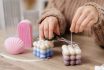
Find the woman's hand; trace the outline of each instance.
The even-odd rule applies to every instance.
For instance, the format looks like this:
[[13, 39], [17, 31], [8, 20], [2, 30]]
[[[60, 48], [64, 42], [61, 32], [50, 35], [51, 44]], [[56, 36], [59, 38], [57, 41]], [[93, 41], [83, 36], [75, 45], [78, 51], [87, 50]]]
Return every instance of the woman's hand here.
[[98, 19], [98, 12], [95, 7], [91, 6], [81, 6], [83, 7], [79, 7], [76, 12], [72, 21], [71, 27], [70, 30], [71, 32], [75, 32], [76, 33], [85, 31], [89, 29], [91, 29], [92, 26], [96, 23], [97, 23]]
[[60, 35], [60, 32], [57, 18], [52, 16], [45, 18], [39, 26], [39, 38], [42, 39], [47, 38], [48, 39], [52, 39], [54, 37], [54, 33], [57, 33], [55, 34]]

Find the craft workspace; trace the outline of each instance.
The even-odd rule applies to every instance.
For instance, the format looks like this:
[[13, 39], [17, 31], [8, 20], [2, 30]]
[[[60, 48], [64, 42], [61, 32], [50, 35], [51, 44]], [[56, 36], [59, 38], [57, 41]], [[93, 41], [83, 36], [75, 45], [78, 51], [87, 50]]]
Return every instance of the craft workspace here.
[[1, 7], [0, 16], [0, 70], [104, 70], [104, 19], [104, 5], [103, 7], [104, 1], [102, 0], [0, 0], [0, 9]]

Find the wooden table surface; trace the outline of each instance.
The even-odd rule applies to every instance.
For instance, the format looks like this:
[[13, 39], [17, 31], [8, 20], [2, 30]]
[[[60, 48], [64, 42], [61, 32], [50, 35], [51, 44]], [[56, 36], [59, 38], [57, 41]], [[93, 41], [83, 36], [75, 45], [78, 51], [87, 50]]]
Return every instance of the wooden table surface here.
[[[94, 66], [96, 65], [100, 65], [104, 64], [104, 50], [100, 48], [100, 47], [96, 45], [91, 37], [79, 35], [74, 35], [73, 38], [73, 40], [79, 43], [80, 47], [82, 50], [82, 63], [81, 65], [71, 66], [65, 66], [63, 62], [61, 51], [61, 47], [60, 45], [56, 45], [56, 47], [54, 49], [54, 55], [51, 59], [43, 61], [33, 62], [23, 62], [15, 61], [3, 58], [4, 57], [0, 57], [0, 70], [94, 70]], [[4, 53], [5, 54], [16, 58], [25, 59], [35, 59], [33, 60], [38, 59], [32, 55], [32, 51], [31, 49], [26, 52], [27, 53], [16, 55], [11, 55], [7, 54], [7, 53], [4, 48], [4, 41], [7, 37], [12, 36], [14, 35], [12, 35], [14, 31], [13, 30], [7, 31], [2, 31], [4, 30], [0, 31], [0, 53]], [[69, 37], [71, 36], [67, 35], [66, 38], [70, 39]], [[58, 42], [57, 44], [59, 44]]]

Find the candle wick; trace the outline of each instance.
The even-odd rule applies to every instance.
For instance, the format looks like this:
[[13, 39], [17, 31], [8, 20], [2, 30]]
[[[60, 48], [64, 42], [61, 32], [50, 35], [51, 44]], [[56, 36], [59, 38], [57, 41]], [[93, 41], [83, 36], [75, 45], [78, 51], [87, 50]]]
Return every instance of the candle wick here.
[[72, 41], [72, 31], [71, 34], [71, 45], [73, 48]]

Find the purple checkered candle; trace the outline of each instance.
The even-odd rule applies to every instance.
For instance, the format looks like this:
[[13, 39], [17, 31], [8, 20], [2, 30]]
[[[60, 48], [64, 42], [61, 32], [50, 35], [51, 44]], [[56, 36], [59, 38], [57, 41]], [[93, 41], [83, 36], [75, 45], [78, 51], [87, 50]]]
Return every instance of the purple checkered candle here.
[[81, 50], [77, 44], [72, 45], [74, 46], [70, 45], [63, 45], [62, 48], [62, 52], [64, 64], [67, 66], [70, 65], [77, 65], [81, 64]]

